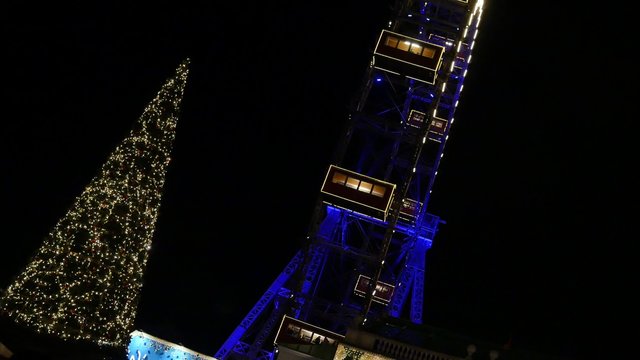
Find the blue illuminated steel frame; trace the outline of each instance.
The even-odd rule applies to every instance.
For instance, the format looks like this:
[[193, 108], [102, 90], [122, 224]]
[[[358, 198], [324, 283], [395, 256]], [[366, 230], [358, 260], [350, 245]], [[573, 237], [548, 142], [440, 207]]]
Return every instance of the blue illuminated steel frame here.
[[[383, 206], [373, 206], [350, 195], [325, 188], [320, 191], [303, 245], [215, 355], [219, 360], [245, 359], [270, 360], [276, 355], [273, 339], [283, 316], [289, 316], [341, 334], [357, 319], [384, 316], [395, 318], [407, 317], [415, 324], [422, 324], [426, 256], [442, 220], [427, 212], [429, 200], [463, 87], [482, 14], [483, 1], [444, 0], [436, 2], [420, 2], [405, 0], [396, 2], [395, 15], [380, 35], [392, 35], [435, 50], [432, 64], [412, 60], [409, 53], [399, 55], [377, 45], [359, 91], [351, 105], [344, 136], [337, 144], [332, 166], [393, 185], [393, 197]], [[395, 287], [389, 303], [373, 301], [374, 285], [353, 294], [358, 275], [364, 275], [371, 279], [370, 284], [387, 283]], [[409, 113], [413, 108], [422, 113], [421, 120], [408, 125]]]

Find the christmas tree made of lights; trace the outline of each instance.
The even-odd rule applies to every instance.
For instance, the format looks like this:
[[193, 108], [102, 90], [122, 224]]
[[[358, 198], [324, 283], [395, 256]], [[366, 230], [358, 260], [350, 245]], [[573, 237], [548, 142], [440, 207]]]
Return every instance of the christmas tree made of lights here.
[[189, 60], [185, 59], [178, 67], [175, 74], [166, 81], [156, 96], [147, 106], [129, 134], [110, 155], [97, 174], [74, 202], [69, 210], [55, 225], [24, 270], [19, 274], [0, 300], [0, 312], [16, 324], [42, 334], [63, 340], [117, 348], [125, 348], [133, 330], [139, 295], [157, 218], [171, 152], [175, 137], [176, 125], [188, 73]]

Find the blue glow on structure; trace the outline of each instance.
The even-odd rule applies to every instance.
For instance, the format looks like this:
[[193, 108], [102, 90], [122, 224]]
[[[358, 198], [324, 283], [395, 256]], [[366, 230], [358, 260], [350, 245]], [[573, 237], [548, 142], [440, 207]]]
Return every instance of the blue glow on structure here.
[[381, 82], [383, 80], [382, 77], [378, 77], [374, 80], [377, 82]]
[[[420, 223], [412, 224], [406, 223], [401, 219], [396, 223], [395, 230], [403, 234], [415, 236], [419, 239], [427, 242], [429, 247], [430, 247], [439, 223], [441, 222], [440, 218], [431, 214], [425, 214], [425, 216]], [[331, 212], [335, 211], [339, 213], [343, 212], [349, 214], [354, 217], [379, 225], [386, 226], [387, 222], [383, 220], [349, 209], [343, 207], [339, 207], [330, 204], [326, 204], [327, 211]]]
[[161, 339], [152, 336], [140, 331], [134, 331], [131, 335], [131, 339], [128, 348], [127, 360], [203, 360], [215, 360], [214, 357], [204, 355], [188, 349], [183, 346], [171, 343]]

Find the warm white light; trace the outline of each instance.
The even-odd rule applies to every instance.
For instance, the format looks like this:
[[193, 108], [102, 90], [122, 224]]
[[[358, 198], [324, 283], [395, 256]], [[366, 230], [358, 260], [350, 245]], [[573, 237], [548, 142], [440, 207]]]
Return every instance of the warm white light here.
[[[102, 345], [126, 345], [136, 313], [137, 295], [142, 287], [140, 274], [144, 271], [156, 221], [170, 152], [175, 136], [176, 116], [186, 80], [187, 70], [185, 61], [178, 69], [176, 77], [166, 82], [138, 120], [138, 125], [112, 153], [98, 174], [76, 199], [73, 205], [47, 235], [37, 254], [5, 292], [1, 306], [13, 319], [39, 333], [44, 333], [64, 339], [87, 340]], [[140, 159], [149, 159], [150, 167], [139, 167]], [[149, 128], [161, 129], [158, 133], [150, 134]], [[151, 148], [157, 157], [149, 157]], [[135, 224], [133, 218], [140, 219]]]

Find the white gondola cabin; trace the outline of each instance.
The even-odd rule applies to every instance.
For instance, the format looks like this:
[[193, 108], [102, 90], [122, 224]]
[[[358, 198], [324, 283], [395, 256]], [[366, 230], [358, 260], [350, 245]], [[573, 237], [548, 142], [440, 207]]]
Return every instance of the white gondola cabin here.
[[395, 184], [376, 179], [353, 171], [338, 167], [334, 165], [330, 165], [320, 192], [326, 195], [324, 199], [325, 202], [333, 205], [355, 211], [385, 221], [388, 214], [392, 199], [396, 188]]
[[398, 74], [417, 80], [431, 84], [434, 84], [442, 59], [445, 48], [443, 46], [387, 30], [383, 28], [374, 51], [374, 67], [390, 72]]

